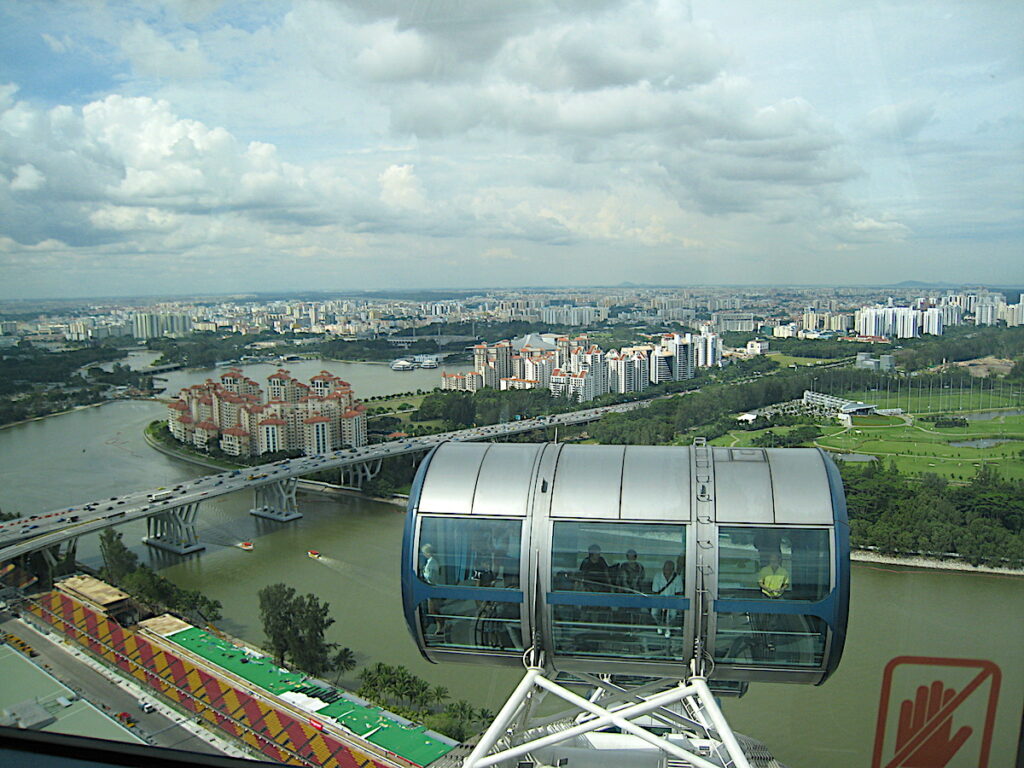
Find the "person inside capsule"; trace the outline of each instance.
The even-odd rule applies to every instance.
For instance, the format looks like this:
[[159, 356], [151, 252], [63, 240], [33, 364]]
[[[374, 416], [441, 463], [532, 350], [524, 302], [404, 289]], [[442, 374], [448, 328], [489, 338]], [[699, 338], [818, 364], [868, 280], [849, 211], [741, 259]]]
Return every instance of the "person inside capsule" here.
[[[661, 571], [655, 575], [652, 584], [652, 594], [662, 596], [669, 596], [682, 592], [682, 574], [676, 567], [675, 561], [666, 560]], [[652, 609], [652, 614], [659, 627], [659, 634], [669, 637], [678, 612], [673, 609]]]
[[610, 581], [609, 565], [602, 555], [600, 546], [595, 543], [590, 545], [587, 557], [582, 560], [578, 569], [578, 581], [580, 588], [584, 591], [602, 592], [609, 591]]
[[[435, 585], [442, 583], [440, 562], [436, 556], [433, 544], [425, 543], [421, 549], [424, 560], [421, 572], [423, 580], [430, 584]], [[441, 615], [444, 601], [435, 598], [428, 601], [428, 611], [435, 617], [435, 635], [443, 636], [445, 632], [445, 622]]]
[[790, 587], [790, 579], [788, 571], [781, 564], [779, 553], [772, 552], [769, 556], [768, 565], [760, 569], [758, 583], [762, 593], [767, 597], [773, 599], [779, 599]]

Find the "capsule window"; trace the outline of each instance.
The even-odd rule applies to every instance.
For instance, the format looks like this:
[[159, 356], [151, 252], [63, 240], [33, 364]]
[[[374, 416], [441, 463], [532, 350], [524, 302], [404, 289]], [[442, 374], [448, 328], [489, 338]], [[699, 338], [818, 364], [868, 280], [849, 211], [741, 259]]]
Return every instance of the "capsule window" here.
[[417, 573], [421, 580], [435, 586], [459, 586], [501, 589], [520, 589], [519, 568], [521, 524], [520, 520], [424, 517], [420, 531]]
[[423, 517], [420, 530], [420, 549], [417, 555], [417, 574], [422, 581], [439, 590], [418, 605], [419, 622], [426, 646], [459, 650], [518, 651], [523, 648], [519, 596], [519, 565], [521, 521], [511, 520]]
[[685, 584], [685, 525], [628, 523], [610, 522], [555, 522], [552, 539], [551, 578], [552, 591], [609, 592], [619, 594], [649, 595], [654, 594], [669, 596], [683, 593]]
[[745, 599], [818, 601], [824, 598], [831, 590], [830, 532], [824, 529], [801, 529], [774, 527], [720, 527], [719, 532], [719, 568], [718, 597], [729, 599]]
[[743, 665], [817, 668], [822, 665], [827, 631], [827, 625], [821, 618], [814, 616], [787, 614], [732, 613], [718, 613], [714, 657], [716, 662]]
[[552, 543], [552, 592], [548, 598], [551, 609], [552, 642], [557, 653], [564, 655], [675, 661], [685, 655], [684, 620], [689, 601], [685, 597], [685, 564], [686, 530], [684, 525], [627, 523], [616, 522], [559, 522], [554, 525]]

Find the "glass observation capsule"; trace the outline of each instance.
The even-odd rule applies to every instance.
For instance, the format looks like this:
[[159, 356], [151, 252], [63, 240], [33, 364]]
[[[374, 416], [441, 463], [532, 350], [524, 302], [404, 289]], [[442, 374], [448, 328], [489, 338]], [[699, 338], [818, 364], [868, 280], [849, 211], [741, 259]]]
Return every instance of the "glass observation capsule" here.
[[849, 545], [845, 498], [839, 474], [831, 459], [820, 449], [605, 446], [549, 444], [490, 444], [449, 442], [436, 447], [422, 462], [411, 492], [403, 544], [402, 581], [405, 616], [413, 637], [427, 660], [520, 665], [525, 647], [543, 648], [546, 662], [558, 671], [685, 677], [696, 648], [714, 661], [710, 679], [724, 685], [754, 681], [820, 683], [838, 666], [845, 640], [849, 595]]

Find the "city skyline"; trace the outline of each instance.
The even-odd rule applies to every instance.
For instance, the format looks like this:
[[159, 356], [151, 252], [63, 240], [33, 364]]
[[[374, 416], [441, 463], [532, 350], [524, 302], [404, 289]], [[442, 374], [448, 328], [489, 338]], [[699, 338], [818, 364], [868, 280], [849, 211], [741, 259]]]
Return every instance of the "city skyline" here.
[[641, 3], [366, 3], [353, 1], [266, 7], [243, 4], [8, 5], [0, 9], [5, 35], [0, 62], [0, 299], [417, 289], [634, 283], [656, 285], [762, 285], [797, 279], [803, 285], [923, 282], [1004, 286], [1024, 282], [1022, 60], [1014, 31], [1024, 26], [1024, 9], [1007, 4], [893, 3], [867, 8], [801, 2], [776, 8], [768, 19], [759, 3]]

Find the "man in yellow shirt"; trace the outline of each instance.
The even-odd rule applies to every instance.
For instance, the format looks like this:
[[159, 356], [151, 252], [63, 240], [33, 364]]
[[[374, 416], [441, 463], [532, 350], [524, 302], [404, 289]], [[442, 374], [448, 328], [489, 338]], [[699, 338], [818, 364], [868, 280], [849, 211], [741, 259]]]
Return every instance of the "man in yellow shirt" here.
[[773, 599], [779, 599], [790, 587], [790, 581], [788, 571], [782, 567], [779, 554], [773, 552], [770, 556], [768, 565], [759, 570], [759, 586], [764, 595]]

